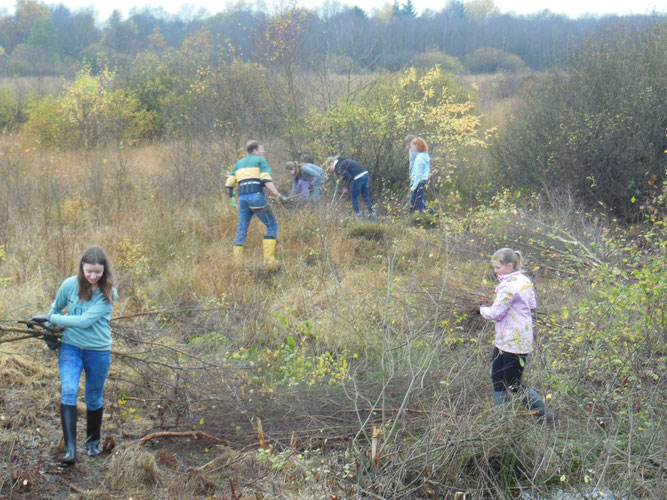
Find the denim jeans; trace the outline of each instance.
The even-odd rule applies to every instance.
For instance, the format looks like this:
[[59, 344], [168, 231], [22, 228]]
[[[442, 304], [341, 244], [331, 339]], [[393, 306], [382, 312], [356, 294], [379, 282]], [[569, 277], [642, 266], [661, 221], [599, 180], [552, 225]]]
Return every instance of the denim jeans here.
[[59, 368], [61, 383], [61, 404], [76, 405], [78, 394], [79, 382], [82, 371], [85, 371], [85, 400], [88, 410], [95, 411], [103, 406], [103, 393], [105, 382], [107, 378], [111, 361], [110, 351], [101, 351], [85, 349], [81, 349], [70, 344], [62, 343], [59, 354]]
[[313, 180], [312, 185], [311, 183], [313, 189], [309, 200], [314, 203], [318, 202], [322, 194], [322, 187], [325, 181], [325, 177], [320, 177], [322, 178], [317, 178]]
[[351, 187], [351, 199], [354, 211], [357, 215], [361, 215], [361, 211], [359, 207], [358, 198], [360, 194], [363, 198], [370, 214], [373, 212], [373, 205], [370, 198], [369, 189], [369, 175], [367, 174], [362, 177], [353, 181]]
[[238, 216], [238, 224], [237, 233], [234, 242], [234, 246], [243, 246], [247, 237], [247, 233], [251, 218], [255, 214], [266, 227], [267, 231], [265, 238], [274, 239], [277, 237], [278, 229], [278, 223], [266, 199], [262, 193], [255, 193], [253, 194], [245, 194], [239, 196]]
[[412, 192], [410, 204], [410, 213], [418, 209], [421, 213], [425, 208], [424, 195], [424, 191], [426, 187], [427, 181], [420, 181], [418, 184], [416, 189]]

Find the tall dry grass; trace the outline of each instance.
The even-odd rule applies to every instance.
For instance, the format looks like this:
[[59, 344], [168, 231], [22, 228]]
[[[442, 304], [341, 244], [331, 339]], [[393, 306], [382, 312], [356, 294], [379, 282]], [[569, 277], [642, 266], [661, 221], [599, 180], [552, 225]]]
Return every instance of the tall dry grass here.
[[[594, 259], [606, 258], [603, 234], [609, 223], [590, 217], [564, 202], [562, 210], [545, 212], [535, 203], [515, 204], [502, 197], [461, 217], [441, 203], [433, 225], [418, 227], [401, 210], [385, 215], [378, 224], [352, 218], [348, 200], [333, 201], [330, 188], [323, 203], [313, 208], [272, 204], [280, 224], [276, 266], [261, 263], [262, 224], [253, 220], [242, 261], [232, 259], [231, 248], [236, 228], [236, 213], [224, 192], [223, 166], [233, 162], [234, 148], [226, 144], [171, 143], [82, 153], [25, 149], [16, 138], [3, 138], [0, 149], [0, 237], [7, 259], [0, 263], [0, 278], [9, 279], [0, 290], [0, 320], [15, 320], [46, 311], [62, 279], [74, 273], [78, 256], [92, 242], [105, 247], [118, 270], [116, 316], [159, 311], [150, 315], [129, 317], [114, 324], [114, 363], [107, 388], [105, 432], [124, 445], [155, 431], [200, 429], [227, 441], [225, 448], [201, 439], [156, 439], [141, 448], [126, 447], [111, 459], [81, 465], [90, 476], [80, 484], [84, 497], [123, 498], [130, 494], [151, 498], [175, 498], [188, 491], [197, 499], [222, 494], [279, 498], [364, 497], [387, 498], [447, 498], [463, 492], [475, 498], [549, 494], [563, 486], [576, 494], [609, 490], [646, 497], [660, 491], [665, 449], [616, 412], [600, 374], [575, 386], [567, 382], [587, 359], [587, 350], [564, 359], [563, 309], [573, 311], [594, 292], [580, 271], [591, 257], [580, 249], [595, 249]], [[489, 378], [492, 326], [469, 313], [495, 285], [487, 257], [500, 246], [520, 246], [527, 251], [529, 273], [534, 277], [542, 313], [536, 350], [528, 362], [524, 380], [539, 389], [560, 418], [557, 426], [541, 426], [517, 401], [501, 410], [491, 406]], [[8, 423], [2, 427], [3, 495], [23, 491], [19, 478], [29, 478], [34, 491], [62, 492], [52, 468], [27, 477], [28, 464], [42, 459], [44, 444], [58, 445], [56, 361], [38, 341], [26, 341], [2, 348], [0, 370], [4, 383], [0, 408]], [[664, 370], [658, 365], [657, 391], [647, 400], [635, 401], [654, 423], [663, 402]], [[266, 144], [277, 185], [285, 193], [289, 187], [279, 144]], [[490, 120], [501, 124], [504, 102], [489, 97]], [[257, 417], [263, 421], [267, 449], [258, 452]], [[558, 241], [556, 228], [566, 228], [578, 247]], [[22, 462], [16, 451], [20, 447], [32, 450]], [[40, 406], [38, 413], [25, 412], [25, 406]], [[604, 427], [596, 420], [614, 414]]]
[[61, 90], [65, 82], [65, 78], [47, 76], [41, 77], [0, 77], [0, 88], [7, 89], [13, 98], [20, 103], [26, 103], [29, 97], [34, 94], [41, 95], [55, 93]]

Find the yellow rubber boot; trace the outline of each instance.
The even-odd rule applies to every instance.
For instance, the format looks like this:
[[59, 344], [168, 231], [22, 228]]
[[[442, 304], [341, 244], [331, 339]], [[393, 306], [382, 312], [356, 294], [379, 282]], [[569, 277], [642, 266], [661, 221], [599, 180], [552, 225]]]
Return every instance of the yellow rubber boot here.
[[244, 246], [233, 246], [233, 253], [234, 259], [239, 261], [242, 259]]
[[264, 261], [270, 263], [275, 262], [275, 257], [276, 239], [265, 238], [263, 241], [263, 253]]

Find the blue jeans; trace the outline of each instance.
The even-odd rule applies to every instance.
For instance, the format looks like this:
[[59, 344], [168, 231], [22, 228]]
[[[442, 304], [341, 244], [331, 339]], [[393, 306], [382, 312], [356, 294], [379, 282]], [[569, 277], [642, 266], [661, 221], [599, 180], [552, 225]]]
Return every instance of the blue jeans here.
[[111, 361], [110, 350], [102, 351], [83, 349], [62, 342], [59, 354], [59, 368], [61, 383], [61, 404], [76, 405], [78, 396], [79, 382], [82, 371], [85, 371], [85, 400], [88, 410], [95, 411], [103, 406], [103, 393], [105, 382], [107, 378]]
[[426, 187], [427, 181], [420, 181], [418, 184], [416, 189], [412, 192], [410, 204], [410, 212], [417, 210], [421, 212], [425, 209], [424, 195], [424, 191]]
[[323, 177], [317, 178], [313, 180], [312, 185], [313, 190], [309, 199], [310, 202], [317, 203], [322, 195], [322, 187], [326, 179], [324, 176]]
[[243, 246], [247, 237], [247, 233], [251, 218], [255, 214], [266, 227], [267, 231], [265, 238], [270, 239], [276, 239], [278, 230], [278, 223], [266, 199], [262, 193], [255, 193], [253, 194], [244, 194], [239, 196], [238, 219], [238, 224], [237, 233], [234, 242], [234, 246]]
[[358, 198], [360, 194], [363, 198], [370, 214], [373, 212], [373, 205], [370, 198], [369, 187], [369, 174], [367, 174], [362, 177], [352, 182], [351, 189], [351, 199], [354, 211], [357, 215], [361, 215], [361, 211], [359, 207]]
[[311, 194], [310, 192], [310, 196], [309, 200], [313, 203], [317, 203], [319, 200], [322, 194], [322, 186], [323, 185], [314, 183], [312, 184], [313, 190]]

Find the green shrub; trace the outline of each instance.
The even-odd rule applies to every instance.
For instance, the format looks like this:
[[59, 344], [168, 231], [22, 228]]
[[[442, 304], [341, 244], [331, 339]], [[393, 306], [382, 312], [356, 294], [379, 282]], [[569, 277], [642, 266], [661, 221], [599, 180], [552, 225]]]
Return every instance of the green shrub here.
[[388, 53], [383, 56], [382, 63], [382, 67], [390, 71], [397, 71], [411, 66], [414, 58], [417, 54], [416, 52], [409, 50], [400, 50]]
[[431, 172], [430, 189], [438, 193], [451, 187], [450, 176], [459, 163], [462, 152], [468, 147], [485, 147], [485, 141], [479, 137], [479, 118], [474, 107], [473, 96], [456, 82], [451, 74], [436, 67], [429, 70], [411, 68], [402, 73], [378, 77], [357, 93], [321, 112], [315, 111], [307, 118], [306, 129], [310, 141], [307, 149], [317, 157], [341, 154], [358, 160], [369, 169], [375, 189], [402, 186], [407, 183], [408, 154], [402, 139], [409, 133], [423, 137], [429, 145], [431, 157]]
[[33, 96], [29, 101], [26, 112], [28, 119], [21, 129], [21, 133], [30, 140], [37, 144], [45, 147], [58, 145], [61, 141], [63, 131], [66, 125], [64, 116], [60, 112], [60, 106], [59, 99], [53, 95], [46, 95], [42, 97]]
[[193, 127], [198, 132], [210, 132], [219, 137], [233, 137], [239, 145], [245, 141], [244, 137], [251, 135], [276, 133], [284, 124], [271, 114], [269, 101], [271, 97], [264, 80], [272, 78], [270, 73], [263, 67], [254, 63], [246, 63], [238, 58], [229, 64], [222, 64], [216, 67], [207, 65], [200, 68], [193, 83], [193, 101], [195, 106], [189, 113]]
[[22, 130], [26, 137], [41, 145], [69, 148], [81, 147], [86, 150], [90, 150], [99, 144], [111, 140], [129, 143], [151, 136], [154, 129], [154, 120], [152, 115], [141, 107], [137, 98], [125, 90], [113, 90], [114, 73], [108, 72], [94, 76], [85, 68], [60, 96], [49, 95], [33, 100], [28, 107], [28, 119]]
[[68, 72], [67, 62], [63, 60], [59, 54], [51, 51], [44, 47], [25, 44], [19, 44], [7, 57], [2, 73], [8, 76], [35, 76], [62, 75]]
[[23, 117], [22, 109], [18, 102], [11, 96], [7, 89], [0, 89], [0, 133], [12, 132], [18, 129]]
[[602, 40], [590, 42], [584, 51], [574, 54], [563, 72], [557, 72], [530, 94], [492, 150], [498, 175], [507, 185], [543, 191], [550, 199], [556, 198], [559, 191], [569, 192], [589, 205], [609, 207], [623, 219], [636, 219], [640, 212], [639, 208], [651, 189], [648, 183], [662, 177], [667, 146], [665, 131], [667, 127], [667, 66], [663, 63], [667, 46], [664, 27], [655, 26], [630, 36], [619, 35], [611, 31]]
[[506, 73], [519, 73], [526, 72], [528, 69], [519, 56], [515, 54], [511, 54], [496, 48], [481, 48], [476, 50], [471, 54], [466, 55], [465, 60], [465, 67], [471, 73], [495, 73], [499, 72]]
[[442, 70], [454, 73], [461, 73], [463, 70], [463, 66], [461, 62], [458, 58], [448, 55], [443, 52], [437, 50], [433, 50], [416, 55], [411, 62], [412, 65], [418, 68], [429, 69], [438, 65]]

